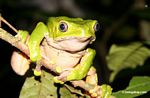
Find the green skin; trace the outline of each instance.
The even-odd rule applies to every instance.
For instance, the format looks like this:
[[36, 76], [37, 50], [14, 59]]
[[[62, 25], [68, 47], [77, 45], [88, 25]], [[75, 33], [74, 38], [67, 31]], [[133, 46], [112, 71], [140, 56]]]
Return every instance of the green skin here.
[[[73, 70], [69, 71], [71, 72], [67, 74], [66, 79], [64, 82], [66, 81], [79, 80], [83, 79], [85, 77], [92, 66], [92, 63], [96, 53], [94, 49], [88, 48], [86, 49], [85, 47], [96, 39], [95, 34], [96, 29], [95, 26], [97, 23], [97, 21], [95, 20], [84, 20], [80, 18], [70, 18], [62, 16], [63, 17], [50, 17], [48, 20], [47, 24], [46, 26], [43, 22], [39, 22], [36, 27], [33, 31], [30, 36], [30, 38], [27, 44], [28, 44], [30, 53], [30, 60], [33, 62], [38, 62], [42, 57], [41, 52], [40, 45], [44, 38], [46, 38], [47, 41], [49, 46], [55, 47], [56, 50], [61, 50], [66, 51], [70, 53], [73, 53], [85, 51], [86, 53], [82, 56], [81, 61], [80, 63], [73, 67]], [[111, 93], [111, 88], [108, 88], [107, 97], [101, 97], [104, 98], [109, 98], [109, 97]], [[20, 34], [24, 40], [27, 34], [21, 34], [26, 32], [22, 31], [21, 30]], [[74, 44], [69, 44], [68, 47], [64, 46], [63, 41], [69, 42]], [[61, 24], [65, 24], [65, 28], [64, 30], [62, 25], [62, 30], [60, 26]], [[60, 80], [55, 78], [55, 81], [61, 83], [61, 81]], [[73, 45], [76, 44], [79, 46], [77, 47], [70, 46]], [[106, 88], [102, 86], [102, 90], [105, 91], [103, 88]], [[72, 39], [74, 40], [76, 41], [72, 41]], [[54, 43], [51, 42], [54, 41]]]
[[[58, 41], [63, 39], [66, 38], [78, 37], [82, 37], [86, 38], [93, 37], [93, 40], [91, 40], [91, 43], [94, 39], [95, 41], [95, 32], [93, 28], [97, 21], [93, 20], [82, 20], [81, 18], [77, 18], [59, 17], [52, 17], [48, 19], [47, 27], [44, 23], [40, 22], [39, 22], [34, 30], [31, 35], [28, 44], [30, 52], [30, 58], [33, 62], [37, 61], [41, 59], [40, 44], [44, 37], [47, 35], [54, 40], [58, 40]], [[95, 50], [88, 48], [90, 49], [87, 49], [86, 59], [82, 62], [82, 66], [76, 70], [73, 70], [70, 75], [68, 75], [67, 79], [68, 81], [73, 80], [79, 80], [83, 78], [84, 78], [91, 66], [95, 55]], [[60, 22], [65, 22], [68, 26], [68, 30], [65, 32], [60, 31], [58, 27], [59, 27]], [[69, 50], [72, 51], [79, 51], [80, 49], [78, 50]], [[82, 27], [80, 26], [83, 25]], [[89, 28], [90, 27], [92, 28]], [[78, 70], [79, 69], [81, 70]]]

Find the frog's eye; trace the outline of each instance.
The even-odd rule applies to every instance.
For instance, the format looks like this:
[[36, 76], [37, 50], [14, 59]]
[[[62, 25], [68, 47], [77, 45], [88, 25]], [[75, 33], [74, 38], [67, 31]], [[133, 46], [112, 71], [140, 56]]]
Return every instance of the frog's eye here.
[[95, 32], [99, 30], [100, 29], [100, 25], [97, 21], [94, 26], [94, 30]]
[[61, 22], [59, 26], [59, 30], [63, 32], [66, 32], [68, 30], [68, 26], [67, 23], [63, 22]]

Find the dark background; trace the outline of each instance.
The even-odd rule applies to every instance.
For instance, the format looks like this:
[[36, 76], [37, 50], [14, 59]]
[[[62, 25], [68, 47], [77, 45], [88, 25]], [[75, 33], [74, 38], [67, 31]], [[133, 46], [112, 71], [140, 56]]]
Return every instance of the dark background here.
[[[97, 53], [94, 63], [98, 71], [99, 78], [100, 84], [107, 83], [111, 85], [113, 89], [113, 91], [117, 91], [125, 88], [128, 84], [130, 79], [134, 76], [150, 76], [150, 60], [147, 60], [143, 66], [135, 69], [126, 69], [121, 71], [117, 76], [114, 81], [115, 82], [110, 83], [108, 82], [110, 73], [111, 71], [107, 68], [107, 64], [105, 59], [108, 52], [110, 46], [115, 43], [118, 44], [127, 43], [135, 41], [149, 41], [150, 39], [150, 0], [140, 0], [0, 0], [0, 12], [5, 19], [9, 22], [17, 29], [23, 29], [32, 32], [37, 22], [42, 21], [46, 23], [47, 18], [53, 16], [59, 16], [80, 17], [86, 19], [95, 19], [99, 21], [101, 28], [96, 34], [97, 35], [97, 39], [91, 47], [96, 49]], [[4, 41], [0, 39], [0, 90], [1, 88], [0, 94], [0, 98], [18, 98], [20, 90], [24, 82], [25, 78], [24, 76], [19, 76], [14, 73], [10, 65], [10, 61], [11, 55], [14, 49], [11, 45]], [[13, 34], [16, 34], [4, 24], [3, 23], [1, 27]], [[147, 98], [150, 94], [148, 94], [137, 98]], [[146, 25], [141, 25], [146, 22]]]

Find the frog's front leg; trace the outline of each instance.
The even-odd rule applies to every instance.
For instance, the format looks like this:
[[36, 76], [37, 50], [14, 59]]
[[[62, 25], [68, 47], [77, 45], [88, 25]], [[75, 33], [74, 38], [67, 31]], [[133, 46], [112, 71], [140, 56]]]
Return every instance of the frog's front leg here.
[[41, 54], [40, 45], [43, 39], [48, 33], [48, 29], [46, 25], [42, 22], [39, 22], [36, 27], [31, 34], [30, 38], [28, 42], [29, 49], [30, 53], [30, 58], [32, 62], [36, 62], [37, 66], [36, 64], [36, 67], [34, 71], [34, 73], [37, 77], [38, 76], [41, 74], [40, 66], [41, 68], [40, 61], [42, 57]]
[[76, 80], [80, 80], [84, 78], [87, 74], [89, 70], [90, 69], [93, 62], [93, 60], [95, 56], [96, 53], [95, 50], [88, 48], [86, 51], [85, 55], [82, 57], [80, 62], [70, 73], [67, 77], [67, 81]]
[[48, 35], [48, 29], [46, 25], [42, 22], [39, 22], [36, 27], [31, 34], [28, 44], [30, 53], [30, 57], [31, 61], [35, 62], [36, 61], [40, 60], [41, 58], [41, 56], [40, 45], [43, 39], [46, 35], [47, 33]]
[[91, 66], [96, 53], [95, 50], [88, 48], [89, 49], [85, 50], [85, 53], [81, 59], [79, 63], [79, 64], [76, 65], [75, 68], [72, 68], [64, 71], [60, 73], [60, 75], [54, 78], [54, 80], [56, 83], [60, 83], [62, 84], [63, 82], [76, 80], [80, 80], [84, 78], [87, 74]]

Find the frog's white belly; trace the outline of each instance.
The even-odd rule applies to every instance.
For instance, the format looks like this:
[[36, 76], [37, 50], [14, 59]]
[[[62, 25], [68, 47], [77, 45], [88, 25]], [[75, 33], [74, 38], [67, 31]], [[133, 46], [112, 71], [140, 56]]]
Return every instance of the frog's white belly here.
[[63, 70], [67, 69], [72, 68], [77, 65], [80, 61], [81, 57], [82, 59], [83, 53], [79, 52], [81, 53], [73, 53], [75, 54], [71, 53], [65, 51], [59, 50], [50, 46], [46, 44], [45, 43], [43, 50], [44, 48], [45, 55], [48, 59], [52, 66], [54, 66], [56, 68], [58, 66]]

